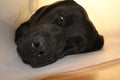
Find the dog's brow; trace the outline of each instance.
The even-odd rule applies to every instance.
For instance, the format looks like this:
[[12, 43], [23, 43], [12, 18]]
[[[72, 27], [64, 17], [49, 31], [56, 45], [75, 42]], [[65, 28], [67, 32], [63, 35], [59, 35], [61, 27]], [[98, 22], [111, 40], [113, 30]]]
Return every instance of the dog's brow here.
[[[55, 5], [50, 5], [45, 7], [45, 8], [42, 12], [40, 16], [42, 17], [43, 15], [44, 17], [44, 14], [48, 13], [55, 8], [63, 2], [60, 1], [55, 3], [53, 4]], [[40, 18], [41, 17], [39, 17], [39, 18]]]
[[[71, 6], [71, 2], [69, 1], [60, 1], [58, 2], [57, 2], [51, 5], [47, 6], [46, 7], [42, 12], [41, 15], [38, 16], [40, 16], [39, 19], [45, 15], [46, 14], [58, 7], [62, 7], [62, 5], [64, 5]], [[72, 4], [74, 4], [73, 1]]]

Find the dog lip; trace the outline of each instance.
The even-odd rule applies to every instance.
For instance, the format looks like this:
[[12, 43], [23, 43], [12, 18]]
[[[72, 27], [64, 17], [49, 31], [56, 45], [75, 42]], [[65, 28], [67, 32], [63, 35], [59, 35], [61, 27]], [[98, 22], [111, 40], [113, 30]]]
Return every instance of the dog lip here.
[[46, 50], [41, 50], [37, 53], [33, 53], [32, 57], [33, 56], [40, 58], [41, 58], [47, 55], [48, 54], [50, 53]]
[[39, 61], [34, 58], [33, 58], [29, 64], [32, 68], [38, 68], [44, 66], [45, 66], [54, 62], [58, 60], [56, 59], [54, 59], [49, 57], [49, 58], [41, 60], [41, 62], [39, 59]]

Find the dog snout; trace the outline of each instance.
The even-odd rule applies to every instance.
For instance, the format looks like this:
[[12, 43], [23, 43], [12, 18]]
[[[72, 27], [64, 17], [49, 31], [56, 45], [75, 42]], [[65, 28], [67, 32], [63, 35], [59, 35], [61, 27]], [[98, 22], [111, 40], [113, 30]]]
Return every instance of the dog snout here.
[[46, 42], [44, 37], [42, 36], [37, 36], [39, 37], [34, 37], [36, 38], [32, 40], [32, 45], [31, 43], [32, 48], [37, 50], [38, 52], [37, 53], [33, 53], [34, 56], [36, 56], [40, 57], [46, 55], [48, 46], [47, 47], [47, 42]]
[[45, 47], [45, 40], [42, 36], [38, 36], [37, 38], [36, 36], [34, 40], [33, 38], [32, 45], [31, 44], [32, 48], [34, 48], [39, 49], [37, 48], [41, 49], [44, 49]]
[[39, 25], [35, 27], [37, 28], [32, 28], [23, 35], [25, 36], [23, 36], [18, 40], [17, 41], [18, 48], [18, 52], [20, 55], [23, 61], [24, 62], [31, 65], [32, 67], [36, 67], [46, 65], [49, 63], [51, 63], [57, 59], [56, 57], [59, 57], [60, 53], [62, 50], [64, 46], [65, 41], [65, 37], [63, 29], [56, 25], [52, 24], [48, 24], [44, 25]]

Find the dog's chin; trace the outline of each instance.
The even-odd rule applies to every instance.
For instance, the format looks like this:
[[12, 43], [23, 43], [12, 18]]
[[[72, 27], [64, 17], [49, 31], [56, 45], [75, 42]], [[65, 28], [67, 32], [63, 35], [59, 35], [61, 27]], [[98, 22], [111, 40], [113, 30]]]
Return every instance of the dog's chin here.
[[31, 63], [30, 66], [34, 68], [38, 68], [44, 66], [45, 66], [52, 63], [56, 61], [55, 59], [51, 59], [50, 61], [50, 59], [43, 61], [38, 61], [34, 58]]
[[51, 56], [50, 54], [45, 56], [41, 57], [36, 56], [38, 57], [32, 57], [29, 61], [29, 65], [34, 68], [36, 68], [40, 67], [45, 66], [54, 62], [57, 60], [54, 55]]

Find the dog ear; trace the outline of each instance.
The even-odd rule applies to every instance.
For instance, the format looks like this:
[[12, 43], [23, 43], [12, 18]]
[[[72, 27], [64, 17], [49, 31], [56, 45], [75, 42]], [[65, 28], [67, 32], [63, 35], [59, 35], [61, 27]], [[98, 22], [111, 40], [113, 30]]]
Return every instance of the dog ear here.
[[104, 37], [103, 36], [98, 34], [98, 35], [94, 43], [90, 49], [88, 50], [90, 51], [94, 51], [98, 50], [102, 48], [104, 43]]

